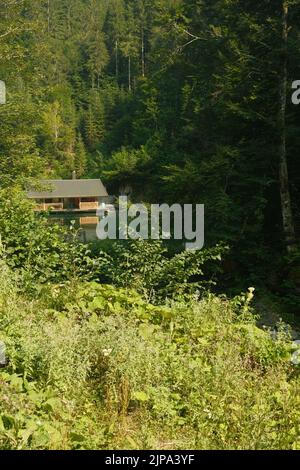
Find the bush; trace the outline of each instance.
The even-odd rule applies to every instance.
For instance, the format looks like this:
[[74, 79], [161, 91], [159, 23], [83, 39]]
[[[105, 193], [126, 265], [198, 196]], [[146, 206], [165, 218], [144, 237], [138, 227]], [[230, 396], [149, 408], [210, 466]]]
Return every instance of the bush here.
[[109, 246], [108, 256], [103, 257], [102, 266], [100, 277], [106, 277], [107, 281], [117, 286], [135, 289], [150, 301], [159, 303], [168, 299], [183, 299], [188, 298], [192, 295], [201, 293], [213, 285], [213, 278], [209, 279], [204, 275], [204, 270], [209, 265], [219, 263], [226, 249], [222, 244], [210, 249], [195, 251], [186, 251], [170, 256], [162, 241], [146, 241], [142, 240], [134, 241], [130, 240], [123, 243], [117, 242]]
[[88, 247], [80, 243], [73, 227], [68, 230], [54, 223], [50, 225], [45, 215], [38, 215], [34, 213], [32, 204], [17, 187], [0, 191], [0, 231], [2, 243], [6, 254], [6, 260], [10, 267], [21, 270], [23, 274], [23, 280], [31, 289], [42, 283], [72, 280], [84, 277], [89, 279], [94, 278], [98, 269], [96, 260], [92, 260]]

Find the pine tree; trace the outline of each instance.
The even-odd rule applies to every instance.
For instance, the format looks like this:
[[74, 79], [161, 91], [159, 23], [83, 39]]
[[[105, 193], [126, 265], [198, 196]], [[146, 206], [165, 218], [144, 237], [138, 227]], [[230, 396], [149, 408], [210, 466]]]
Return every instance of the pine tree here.
[[127, 60], [128, 68], [128, 89], [130, 93], [132, 90], [133, 77], [134, 63], [138, 56], [138, 47], [139, 43], [138, 36], [138, 29], [136, 23], [132, 6], [128, 3], [126, 10], [126, 15], [125, 13], [126, 21], [126, 29], [125, 35], [121, 43], [121, 50], [124, 56]]
[[74, 166], [76, 173], [78, 177], [82, 177], [85, 173], [87, 164], [87, 156], [84, 143], [81, 134], [78, 134], [76, 141], [75, 149]]
[[88, 14], [88, 30], [86, 42], [87, 42], [88, 59], [87, 64], [88, 70], [91, 76], [92, 88], [96, 87], [99, 88], [100, 84], [100, 79], [103, 75], [105, 68], [108, 64], [109, 58], [108, 52], [106, 46], [103, 30], [107, 11], [105, 5], [104, 5], [96, 0], [91, 0], [87, 14]]
[[114, 71], [117, 82], [119, 81], [120, 71], [120, 45], [126, 33], [125, 4], [124, 0], [111, 0], [108, 6], [108, 10], [107, 21], [105, 27], [105, 31], [109, 39], [112, 59], [114, 63]]

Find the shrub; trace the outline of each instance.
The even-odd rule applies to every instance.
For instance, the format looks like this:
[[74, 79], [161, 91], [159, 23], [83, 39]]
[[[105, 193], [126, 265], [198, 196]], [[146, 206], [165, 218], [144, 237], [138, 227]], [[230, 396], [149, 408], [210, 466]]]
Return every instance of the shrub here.
[[162, 241], [147, 241], [141, 240], [135, 241], [129, 240], [124, 243], [117, 242], [110, 246], [109, 256], [104, 258], [103, 268], [100, 272], [101, 276], [105, 276], [109, 282], [121, 287], [134, 288], [152, 302], [161, 302], [167, 299], [183, 299], [208, 289], [213, 283], [213, 278], [207, 280], [204, 275], [204, 268], [213, 263], [220, 262], [222, 255], [227, 249], [221, 245], [210, 249], [195, 251], [186, 251], [178, 253], [171, 257]]
[[12, 267], [23, 271], [23, 281], [32, 289], [38, 284], [55, 281], [57, 282], [85, 277], [89, 279], [94, 277], [97, 269], [97, 261], [91, 258], [88, 247], [79, 242], [77, 235], [72, 227], [68, 230], [56, 224], [51, 224], [43, 214], [39, 216], [35, 214], [31, 203], [18, 188], [10, 188], [10, 190], [0, 190], [0, 231], [2, 243], [6, 254], [6, 262]]

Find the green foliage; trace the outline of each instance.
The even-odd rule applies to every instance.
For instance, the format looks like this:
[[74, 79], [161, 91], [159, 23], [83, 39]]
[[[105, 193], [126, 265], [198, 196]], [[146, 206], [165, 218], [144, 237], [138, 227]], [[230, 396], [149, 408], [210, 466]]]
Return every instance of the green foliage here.
[[168, 306], [150, 306], [134, 291], [87, 283], [79, 284], [73, 291], [62, 285], [47, 288], [36, 301], [27, 301], [17, 287], [16, 277], [2, 262], [0, 272], [0, 341], [5, 341], [9, 363], [0, 374], [1, 401], [0, 406], [0, 448], [5, 449], [101, 449], [115, 448], [174, 449], [299, 449], [298, 421], [300, 412], [298, 368], [290, 363], [292, 349], [287, 337], [281, 336], [274, 340], [269, 333], [257, 328], [250, 308], [251, 293], [232, 302], [223, 297], [208, 296], [199, 302], [173, 303]]
[[[206, 240], [210, 247], [224, 239], [232, 248], [232, 258], [239, 263], [239, 275], [247, 279], [264, 281], [268, 270], [271, 276], [274, 268], [272, 251], [282, 252], [281, 211], [278, 195], [278, 170], [277, 147], [278, 79], [281, 74], [281, 2], [257, 1], [252, 2], [219, 0], [215, 2], [190, 0], [167, 1], [131, 0], [51, 0], [49, 4], [35, 0], [18, 2], [3, 1], [0, 32], [1, 57], [0, 76], [7, 83], [8, 103], [0, 108], [0, 181], [2, 186], [30, 177], [69, 177], [72, 170], [77, 169], [79, 176], [103, 177], [111, 192], [116, 194], [128, 186], [135, 200], [206, 203]], [[297, 156], [299, 152], [299, 114], [288, 97], [286, 128], [291, 193], [296, 221], [300, 218], [298, 205], [300, 180]], [[298, 25], [300, 3], [289, 1], [288, 88], [299, 72], [298, 57], [299, 44]]]
[[136, 290], [126, 288], [117, 288], [111, 285], [104, 285], [93, 282], [79, 285], [73, 292], [70, 303], [70, 298], [69, 294], [65, 295], [65, 287], [63, 284], [47, 290], [43, 292], [45, 305], [54, 309], [60, 309], [66, 311], [67, 314], [76, 313], [79, 318], [87, 319], [94, 315], [103, 316], [108, 316], [114, 314], [124, 315], [136, 318], [141, 321], [157, 323], [159, 324], [165, 320], [169, 320], [172, 316], [172, 308], [162, 305], [154, 305], [148, 302], [140, 296]]
[[[151, 301], [160, 302], [166, 299], [181, 299], [199, 294], [213, 284], [213, 279], [208, 279], [204, 275], [204, 267], [215, 262], [220, 262], [226, 249], [222, 246], [216, 246], [215, 248], [203, 250], [183, 251], [171, 257], [162, 241], [146, 241], [142, 240], [130, 241], [124, 243], [118, 242], [110, 246], [102, 270], [99, 272], [115, 285], [125, 287], [133, 287]], [[206, 269], [206, 275], [210, 272]]]
[[0, 230], [2, 243], [8, 264], [14, 268], [22, 270], [25, 282], [32, 288], [35, 281], [37, 286], [41, 283], [76, 279], [85, 275], [89, 279], [94, 277], [97, 268], [96, 261], [92, 260], [87, 246], [78, 242], [78, 237], [72, 225], [69, 231], [54, 223], [50, 224], [46, 217], [36, 215], [33, 210], [32, 203], [27, 200], [22, 191], [17, 188], [12, 188], [0, 191]]
[[282, 264], [283, 266], [282, 283], [281, 287], [283, 296], [284, 298], [284, 302], [289, 311], [294, 312], [297, 314], [299, 313], [300, 297], [300, 250], [298, 249], [289, 255], [285, 257]]
[[150, 159], [145, 148], [142, 147], [141, 149], [137, 150], [123, 148], [114, 154], [113, 155], [108, 165], [104, 166], [103, 171], [103, 175], [109, 179], [113, 187], [115, 187], [117, 191], [123, 188], [132, 188], [132, 186], [136, 184], [136, 181], [140, 179], [140, 188], [143, 184], [144, 171]]

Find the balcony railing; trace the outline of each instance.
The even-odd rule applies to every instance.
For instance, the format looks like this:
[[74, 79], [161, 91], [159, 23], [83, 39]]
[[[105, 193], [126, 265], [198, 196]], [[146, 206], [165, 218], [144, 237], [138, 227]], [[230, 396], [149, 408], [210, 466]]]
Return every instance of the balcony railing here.
[[64, 207], [63, 203], [45, 203], [45, 210], [63, 210], [64, 208]]
[[37, 211], [46, 211], [50, 210], [61, 211], [64, 209], [63, 203], [39, 203], [41, 204], [36, 204], [35, 209]]
[[35, 207], [36, 212], [37, 211], [45, 211], [49, 210], [60, 211], [84, 211], [95, 211], [99, 208], [99, 203], [96, 201], [93, 201], [89, 202], [79, 202], [79, 206], [72, 208], [68, 208], [63, 202], [57, 203], [59, 202], [47, 203], [37, 203]]
[[97, 201], [93, 202], [80, 202], [79, 206], [80, 210], [97, 210], [99, 205]]
[[81, 217], [80, 220], [80, 226], [89, 225], [97, 225], [99, 222], [99, 218], [97, 217]]

